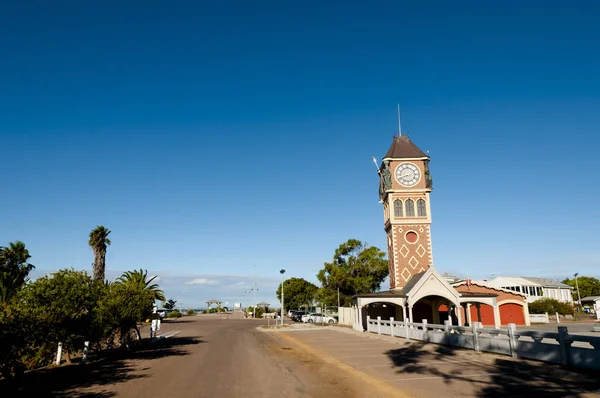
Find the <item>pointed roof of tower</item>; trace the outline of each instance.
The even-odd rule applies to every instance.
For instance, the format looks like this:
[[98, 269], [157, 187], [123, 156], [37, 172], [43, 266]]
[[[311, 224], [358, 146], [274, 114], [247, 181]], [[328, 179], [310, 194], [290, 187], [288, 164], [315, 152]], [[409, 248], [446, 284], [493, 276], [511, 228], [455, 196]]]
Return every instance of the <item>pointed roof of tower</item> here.
[[410, 140], [408, 136], [395, 136], [392, 144], [389, 149], [384, 158], [424, 158], [424, 157], [428, 158], [429, 156], [424, 153]]

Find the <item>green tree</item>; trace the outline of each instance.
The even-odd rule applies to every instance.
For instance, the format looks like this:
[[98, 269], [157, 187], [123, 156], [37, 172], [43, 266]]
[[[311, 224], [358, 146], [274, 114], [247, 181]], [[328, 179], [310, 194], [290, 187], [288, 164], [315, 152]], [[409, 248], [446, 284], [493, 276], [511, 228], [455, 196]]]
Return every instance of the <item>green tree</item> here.
[[[256, 306], [256, 313], [254, 313], [254, 318], [256, 318], [258, 319], [263, 317], [263, 315], [265, 312], [264, 308]], [[254, 307], [248, 307], [247, 310], [248, 313], [253, 313], [254, 311]]]
[[147, 318], [152, 312], [154, 297], [152, 292], [141, 289], [137, 285], [128, 283], [114, 283], [106, 286], [106, 292], [99, 301], [98, 308], [97, 325], [101, 328], [102, 336], [109, 336], [109, 344], [113, 341], [115, 334], [119, 331], [119, 340], [122, 345], [127, 344], [132, 340], [131, 331], [135, 331], [137, 335], [137, 339], [141, 339], [141, 334], [137, 324]]
[[388, 275], [388, 262], [385, 258], [385, 253], [375, 246], [370, 246], [364, 242], [355, 239], [351, 239], [337, 247], [332, 262], [325, 263], [323, 269], [316, 275], [323, 288], [319, 292], [319, 296], [325, 299], [323, 303], [329, 306], [337, 305], [337, 292], [339, 288], [341, 305], [349, 305], [353, 295], [375, 292], [380, 289], [381, 284]]
[[148, 278], [147, 270], [139, 269], [141, 270], [128, 271], [121, 275], [116, 282], [118, 284], [125, 284], [134, 286], [141, 291], [147, 292], [152, 301], [165, 301], [166, 299], [163, 291], [159, 288], [158, 284], [151, 283], [156, 279], [157, 276], [155, 276]]
[[106, 256], [107, 246], [111, 244], [111, 242], [108, 236], [111, 232], [106, 228], [101, 225], [90, 231], [88, 245], [92, 248], [94, 254], [93, 273], [93, 279], [96, 281], [105, 281]]
[[[284, 281], [284, 300], [285, 310], [294, 310], [302, 307], [306, 305], [310, 306], [314, 298], [317, 291], [317, 286], [301, 278], [292, 277]], [[276, 294], [277, 299], [281, 297], [281, 284], [279, 284]]]
[[40, 278], [33, 282], [26, 285], [18, 295], [18, 306], [28, 321], [35, 325], [35, 330], [29, 330], [29, 337], [38, 347], [55, 346], [48, 357], [39, 359], [50, 362], [52, 353], [59, 341], [63, 343], [63, 349], [67, 356], [67, 361], [70, 362], [69, 352], [77, 351], [83, 348], [83, 342], [91, 339], [95, 313], [100, 291], [105, 285], [94, 283], [91, 277], [84, 271], [79, 271], [64, 269], [57, 272]]
[[573, 296], [577, 302], [578, 301], [576, 285], [578, 284], [580, 294], [582, 299], [589, 296], [596, 296], [600, 295], [600, 280], [596, 278], [592, 277], [584, 276], [577, 276], [577, 283], [576, 282], [575, 278], [571, 279], [567, 278], [561, 282], [564, 283], [575, 288], [573, 291]]
[[25, 284], [28, 280], [29, 273], [35, 268], [32, 264], [28, 263], [28, 259], [31, 257], [24, 243], [19, 241], [9, 243], [9, 247], [0, 247], [0, 305], [4, 304], [13, 299], [17, 293]]
[[0, 375], [6, 379], [17, 377], [23, 374], [25, 367], [21, 359], [27, 354], [28, 345], [26, 338], [30, 335], [30, 331], [35, 329], [32, 322], [28, 321], [15, 306], [16, 301], [12, 301], [0, 306]]
[[169, 299], [168, 301], [163, 304], [163, 307], [168, 310], [173, 310], [175, 307], [177, 301], [173, 300], [174, 299]]

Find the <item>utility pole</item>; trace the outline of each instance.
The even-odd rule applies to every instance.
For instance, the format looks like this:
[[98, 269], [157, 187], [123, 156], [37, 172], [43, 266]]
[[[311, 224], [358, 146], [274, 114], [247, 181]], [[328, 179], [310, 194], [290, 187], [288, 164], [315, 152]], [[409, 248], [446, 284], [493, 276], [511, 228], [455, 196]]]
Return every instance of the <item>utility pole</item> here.
[[284, 281], [284, 277], [285, 269], [281, 269], [280, 272], [282, 276], [281, 293], [281, 319], [280, 326], [283, 327], [284, 325]]
[[579, 310], [581, 309], [581, 299], [578, 285], [578, 281], [577, 276], [578, 278], [578, 273], [575, 273], [574, 275], [576, 282], [576, 286], [578, 298], [578, 302]]

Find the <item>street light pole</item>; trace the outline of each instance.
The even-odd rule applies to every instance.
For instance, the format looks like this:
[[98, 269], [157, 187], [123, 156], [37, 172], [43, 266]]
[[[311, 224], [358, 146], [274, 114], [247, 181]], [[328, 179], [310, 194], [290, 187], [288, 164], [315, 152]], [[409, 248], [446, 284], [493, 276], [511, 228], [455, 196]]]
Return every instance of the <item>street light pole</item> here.
[[578, 281], [577, 276], [578, 278], [578, 273], [575, 273], [574, 275], [576, 282], [576, 286], [578, 298], [578, 301], [579, 309], [581, 309], [581, 299], [578, 285]]
[[282, 276], [281, 293], [281, 319], [280, 326], [283, 327], [284, 323], [284, 277], [285, 269], [281, 269], [280, 272]]

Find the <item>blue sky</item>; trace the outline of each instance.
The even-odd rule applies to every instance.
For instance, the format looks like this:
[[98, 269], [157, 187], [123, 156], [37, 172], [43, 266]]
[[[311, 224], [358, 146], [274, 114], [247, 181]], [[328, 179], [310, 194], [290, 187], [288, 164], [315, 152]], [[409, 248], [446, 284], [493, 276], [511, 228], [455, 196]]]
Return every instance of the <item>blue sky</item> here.
[[343, 240], [357, 238], [385, 248], [377, 173], [370, 157], [383, 157], [396, 131], [396, 103], [402, 106], [402, 128], [422, 150], [430, 150], [434, 188], [432, 202], [434, 263], [440, 271], [476, 278], [504, 275], [564, 277], [575, 273], [600, 276], [598, 155], [600, 94], [599, 4], [589, 1], [573, 6], [563, 1], [502, 2], [494, 6], [475, 2], [326, 2], [178, 2], [170, 4], [163, 1], [86, 3], [64, 2], [0, 3], [0, 137], [2, 184], [0, 199], [0, 245], [19, 239], [27, 243], [38, 274], [65, 267], [90, 270], [93, 257], [86, 240], [90, 230], [100, 223], [112, 230], [107, 262], [109, 277], [131, 268], [144, 268], [159, 276], [167, 295], [194, 306], [214, 297], [233, 302], [257, 280], [258, 298], [273, 302], [281, 267], [287, 274], [316, 281], [315, 274]]

